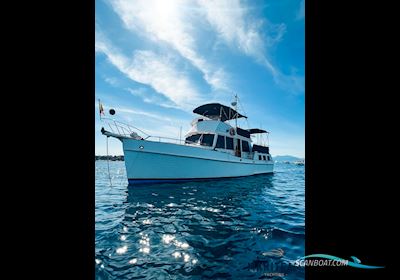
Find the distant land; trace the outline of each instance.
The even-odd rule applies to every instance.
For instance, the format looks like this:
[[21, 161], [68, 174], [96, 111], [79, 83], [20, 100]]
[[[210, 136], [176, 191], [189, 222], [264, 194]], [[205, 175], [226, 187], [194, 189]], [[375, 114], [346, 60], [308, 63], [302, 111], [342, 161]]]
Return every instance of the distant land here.
[[296, 156], [284, 155], [279, 155], [277, 156], [273, 156], [273, 158], [275, 161], [282, 162], [289, 161], [287, 162], [292, 162], [304, 160], [303, 158], [295, 157]]
[[[280, 162], [286, 162], [284, 161], [293, 162], [303, 160], [303, 158], [299, 158], [294, 156], [286, 155], [279, 155], [273, 157], [274, 160]], [[95, 155], [95, 160], [108, 160], [106, 159], [113, 161], [122, 161], [124, 160], [124, 156], [122, 155], [108, 155], [110, 156], [102, 155]]]
[[124, 161], [124, 156], [122, 155], [108, 155], [110, 156], [102, 155], [95, 155], [95, 160], [108, 160], [106, 159], [113, 161]]

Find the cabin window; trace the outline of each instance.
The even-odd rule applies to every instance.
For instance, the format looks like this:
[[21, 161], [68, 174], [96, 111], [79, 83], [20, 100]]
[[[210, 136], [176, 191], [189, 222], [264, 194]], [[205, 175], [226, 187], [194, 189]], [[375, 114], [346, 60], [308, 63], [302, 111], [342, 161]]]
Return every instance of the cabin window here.
[[201, 141], [201, 145], [206, 146], [212, 146], [213, 144], [214, 138], [214, 134], [203, 134], [202, 140]]
[[267, 156], [268, 161], [271, 160], [270, 156]]
[[262, 160], [262, 156], [260, 155], [258, 155], [259, 160]]
[[245, 152], [250, 152], [249, 145], [250, 144], [246, 141], [242, 141], [242, 151]]
[[220, 148], [225, 149], [225, 137], [221, 135], [218, 135], [216, 146], [216, 148]]
[[193, 135], [192, 135], [186, 138], [185, 143], [197, 143], [201, 135], [202, 134], [195, 134]]
[[234, 149], [233, 146], [233, 138], [229, 137], [226, 137], [226, 149], [232, 150]]
[[266, 156], [264, 154], [263, 159], [264, 160], [266, 160]]

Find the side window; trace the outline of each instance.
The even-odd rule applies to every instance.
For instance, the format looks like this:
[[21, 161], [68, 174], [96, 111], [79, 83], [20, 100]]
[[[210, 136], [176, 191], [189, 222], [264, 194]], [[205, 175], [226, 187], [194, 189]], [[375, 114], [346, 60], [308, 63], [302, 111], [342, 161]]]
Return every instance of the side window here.
[[245, 152], [250, 152], [249, 145], [250, 144], [246, 141], [242, 141], [242, 151]]
[[270, 156], [267, 156], [268, 161], [270, 161], [271, 160]]
[[233, 150], [233, 138], [229, 137], [226, 137], [226, 149]]
[[263, 156], [263, 160], [266, 160], [266, 156], [264, 154]]
[[216, 146], [216, 148], [220, 148], [225, 149], [225, 137], [221, 135], [218, 135]]
[[201, 145], [206, 146], [212, 146], [213, 144], [214, 138], [214, 134], [203, 134], [202, 140], [201, 141]]
[[186, 138], [185, 143], [196, 143], [199, 139], [201, 135], [202, 134], [197, 134], [190, 136]]
[[262, 160], [262, 156], [260, 155], [258, 155], [259, 160]]

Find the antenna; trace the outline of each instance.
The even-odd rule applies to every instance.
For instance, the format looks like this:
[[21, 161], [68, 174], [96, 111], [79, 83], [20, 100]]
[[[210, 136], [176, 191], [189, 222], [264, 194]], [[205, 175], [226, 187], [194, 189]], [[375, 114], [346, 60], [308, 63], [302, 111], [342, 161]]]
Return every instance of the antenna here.
[[238, 98], [236, 92], [235, 95], [235, 100], [230, 104], [235, 107], [236, 114], [235, 115], [235, 126], [237, 129], [237, 120], [238, 114], [237, 110]]
[[[247, 116], [247, 112], [246, 112], [242, 103], [238, 97], [237, 98], [238, 105], [242, 106], [241, 107], [241, 109], [246, 116]], [[246, 123], [249, 128], [250, 128], [250, 124], [247, 118], [245, 118]]]

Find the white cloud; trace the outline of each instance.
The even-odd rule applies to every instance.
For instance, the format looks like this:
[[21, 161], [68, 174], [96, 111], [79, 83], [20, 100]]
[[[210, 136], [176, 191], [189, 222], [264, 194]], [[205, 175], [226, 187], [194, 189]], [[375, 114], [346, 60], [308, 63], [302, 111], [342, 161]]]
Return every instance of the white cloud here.
[[299, 10], [297, 11], [296, 18], [297, 20], [301, 20], [305, 18], [305, 0], [301, 0]]
[[139, 97], [146, 103], [152, 104], [156, 104], [162, 107], [169, 108], [174, 108], [179, 109], [179, 107], [169, 100], [166, 101], [164, 97], [163, 99], [160, 95], [157, 95], [152, 93], [148, 90], [142, 87], [141, 87], [133, 89], [131, 88], [126, 88], [124, 89], [133, 95]]
[[134, 81], [151, 86], [157, 92], [165, 96], [181, 109], [189, 110], [201, 102], [200, 95], [184, 72], [177, 69], [173, 62], [169, 57], [161, 56], [153, 52], [149, 51], [138, 50], [133, 53], [133, 58], [129, 58], [123, 54], [109, 43], [102, 33], [96, 31], [95, 50], [106, 55], [109, 61], [121, 72]]
[[[238, 48], [243, 53], [251, 57], [268, 68], [274, 76], [276, 74], [277, 70], [267, 58], [265, 53], [266, 51], [266, 43], [260, 31], [263, 21], [254, 18], [248, 13], [248, 9], [238, 0], [198, 0], [199, 5], [202, 7], [208, 21], [223, 41], [232, 47]], [[274, 37], [266, 37], [268, 45], [278, 42], [282, 37], [285, 30], [285, 25], [281, 24], [278, 27], [271, 25], [277, 33]]]
[[[150, 39], [159, 44], [164, 43], [178, 52], [181, 56], [187, 60], [203, 74], [203, 79], [215, 90], [230, 92], [229, 83], [229, 76], [222, 68], [212, 64], [203, 56], [199, 54], [196, 46], [202, 45], [199, 35], [200, 26], [204, 27], [204, 21], [208, 22], [214, 32], [208, 36], [216, 36], [220, 41], [250, 57], [263, 66], [270, 72], [276, 84], [285, 90], [292, 93], [304, 93], [304, 76], [288, 75], [281, 72], [272, 61], [268, 52], [282, 40], [286, 30], [286, 24], [273, 24], [265, 18], [261, 19], [256, 17], [245, 1], [236, 0], [137, 0], [133, 1], [125, 0], [110, 0], [114, 10], [121, 19], [127, 29]], [[135, 60], [153, 69], [156, 64], [145, 60], [150, 56], [148, 51], [135, 53]], [[116, 57], [113, 62], [120, 62], [121, 58]], [[176, 102], [173, 96], [169, 93], [172, 100]]]
[[304, 93], [305, 87], [305, 79], [303, 75], [300, 75], [293, 73], [289, 75], [285, 75], [281, 73], [275, 77], [275, 79], [276, 83], [280, 85], [281, 88], [294, 95]]
[[227, 75], [222, 68], [215, 66], [210, 63], [197, 52], [196, 47], [197, 42], [194, 34], [196, 30], [193, 24], [193, 18], [198, 16], [196, 9], [193, 9], [194, 1], [172, 0], [137, 0], [133, 1], [125, 0], [115, 0], [111, 2], [114, 10], [119, 16], [129, 30], [143, 34], [153, 40], [166, 43], [178, 52], [181, 56], [190, 61], [192, 65], [202, 72], [204, 80], [214, 89], [220, 89], [227, 90]]
[[136, 109], [120, 108], [119, 106], [118, 111], [119, 112], [128, 113], [130, 114], [139, 115], [155, 119], [156, 120], [162, 121], [165, 122], [165, 121], [172, 122], [177, 122], [181, 120], [173, 119], [161, 114], [144, 111]]
[[120, 85], [120, 83], [118, 79], [114, 77], [104, 77], [104, 81], [111, 85], [111, 86], [116, 87]]
[[[199, 0], [197, 1], [202, 8], [210, 25], [215, 29], [221, 40], [231, 47], [237, 49], [246, 55], [252, 58], [258, 63], [262, 65], [271, 72], [275, 82], [284, 89], [292, 93], [304, 92], [304, 77], [293, 75], [284, 75], [272, 62], [268, 56], [268, 50], [282, 40], [286, 30], [286, 25], [282, 23], [280, 24], [273, 24], [266, 19], [262, 20], [255, 18], [249, 11], [249, 10], [243, 2], [238, 0]], [[261, 31], [264, 26], [266, 31], [263, 35]]]

